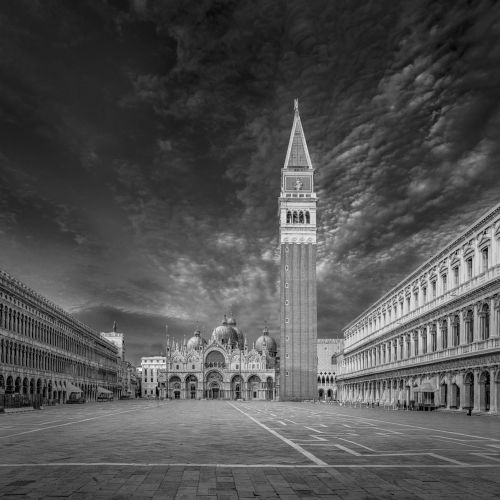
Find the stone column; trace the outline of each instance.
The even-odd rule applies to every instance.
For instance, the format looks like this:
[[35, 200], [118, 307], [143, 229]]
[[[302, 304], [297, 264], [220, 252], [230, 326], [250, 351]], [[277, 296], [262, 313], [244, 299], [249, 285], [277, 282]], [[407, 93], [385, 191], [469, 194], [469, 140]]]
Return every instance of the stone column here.
[[480, 409], [480, 385], [479, 381], [480, 375], [480, 370], [474, 370], [474, 399], [473, 403], [471, 401], [471, 405], [473, 404], [473, 410], [475, 411], [479, 411]]
[[500, 409], [499, 407], [500, 403], [499, 398], [500, 394], [500, 382], [496, 382], [497, 372], [499, 371], [493, 368], [489, 368], [490, 378], [490, 413], [498, 413]]
[[473, 336], [472, 341], [474, 342], [478, 341], [482, 339], [483, 332], [482, 331], [482, 322], [479, 313], [480, 308], [480, 304], [476, 302], [473, 306], [473, 318], [472, 322], [473, 326]]
[[461, 311], [459, 317], [460, 321], [460, 345], [464, 345], [467, 344], [467, 338], [468, 332], [467, 323], [465, 320], [465, 316], [467, 312], [465, 309]]
[[500, 298], [497, 294], [496, 296], [492, 298], [490, 304], [491, 304], [490, 309], [490, 337], [496, 337], [500, 336]]

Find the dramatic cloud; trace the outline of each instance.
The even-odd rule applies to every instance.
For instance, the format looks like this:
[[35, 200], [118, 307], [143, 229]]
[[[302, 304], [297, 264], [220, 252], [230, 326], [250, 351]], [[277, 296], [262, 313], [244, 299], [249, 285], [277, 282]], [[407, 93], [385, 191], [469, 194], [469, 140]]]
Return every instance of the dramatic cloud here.
[[292, 98], [300, 98], [301, 117], [314, 165], [319, 198], [318, 291], [319, 336], [338, 337], [343, 326], [499, 199], [500, 65], [500, 5], [491, 1], [416, 2], [284, 1], [84, 1], [75, 3], [20, 0], [0, 5], [0, 227], [2, 242], [0, 266], [97, 329], [108, 331], [115, 319], [126, 334], [130, 359], [161, 351], [167, 323], [170, 334], [180, 340], [199, 324], [207, 338], [226, 312], [232, 312], [252, 342], [267, 322], [275, 338], [279, 336], [279, 291], [277, 203], [282, 166], [293, 117]]

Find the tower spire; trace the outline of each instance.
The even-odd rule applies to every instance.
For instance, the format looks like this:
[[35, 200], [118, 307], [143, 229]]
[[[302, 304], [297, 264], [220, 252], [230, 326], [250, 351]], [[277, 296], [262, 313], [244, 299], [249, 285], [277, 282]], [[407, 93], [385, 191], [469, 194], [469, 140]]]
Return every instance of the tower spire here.
[[286, 156], [284, 166], [284, 168], [302, 167], [301, 168], [307, 167], [313, 169], [309, 154], [305, 137], [300, 118], [299, 111], [298, 99], [294, 99], [294, 118]]

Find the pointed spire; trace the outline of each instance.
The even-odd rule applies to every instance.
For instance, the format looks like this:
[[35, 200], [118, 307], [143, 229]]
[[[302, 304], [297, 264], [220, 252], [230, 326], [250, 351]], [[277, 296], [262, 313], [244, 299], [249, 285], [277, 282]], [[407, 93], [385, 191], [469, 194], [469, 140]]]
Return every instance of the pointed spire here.
[[313, 168], [310, 158], [305, 137], [301, 123], [298, 105], [298, 99], [294, 99], [294, 119], [284, 166], [284, 168], [295, 167], [302, 167]]
[[113, 326], [113, 332], [116, 332], [117, 330], [117, 323], [118, 322], [114, 321]]

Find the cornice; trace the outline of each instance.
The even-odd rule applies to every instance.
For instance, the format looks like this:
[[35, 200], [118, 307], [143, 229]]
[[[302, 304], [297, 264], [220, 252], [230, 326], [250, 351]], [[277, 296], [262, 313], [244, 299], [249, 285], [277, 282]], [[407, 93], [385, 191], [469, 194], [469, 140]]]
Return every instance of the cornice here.
[[359, 351], [371, 348], [381, 342], [389, 340], [390, 338], [410, 333], [407, 331], [424, 326], [424, 324], [436, 321], [441, 317], [445, 316], [470, 305], [470, 302], [475, 302], [481, 299], [478, 297], [487, 294], [497, 295], [500, 291], [500, 276], [485, 284], [479, 286], [454, 299], [451, 300], [444, 305], [439, 306], [410, 321], [406, 322], [402, 325], [398, 326], [382, 335], [374, 338], [368, 342], [358, 346], [351, 351], [345, 352], [345, 356], [349, 356]]
[[399, 367], [388, 371], [370, 374], [364, 374], [356, 377], [342, 378], [342, 375], [337, 375], [337, 384], [346, 384], [382, 380], [389, 378], [396, 378], [418, 376], [433, 373], [437, 374], [453, 370], [463, 370], [483, 368], [500, 368], [500, 353], [483, 353], [463, 359], [443, 360], [427, 364], [403, 368]]
[[343, 332], [355, 324], [364, 316], [369, 314], [370, 312], [378, 307], [401, 289], [415, 281], [425, 269], [434, 265], [439, 265], [439, 261], [444, 258], [457, 246], [464, 243], [470, 238], [477, 238], [477, 233], [483, 225], [492, 221], [496, 216], [500, 214], [500, 203], [478, 219], [456, 238], [449, 243], [434, 255], [426, 261], [394, 287], [387, 292], [373, 304], [354, 319], [342, 329]]

